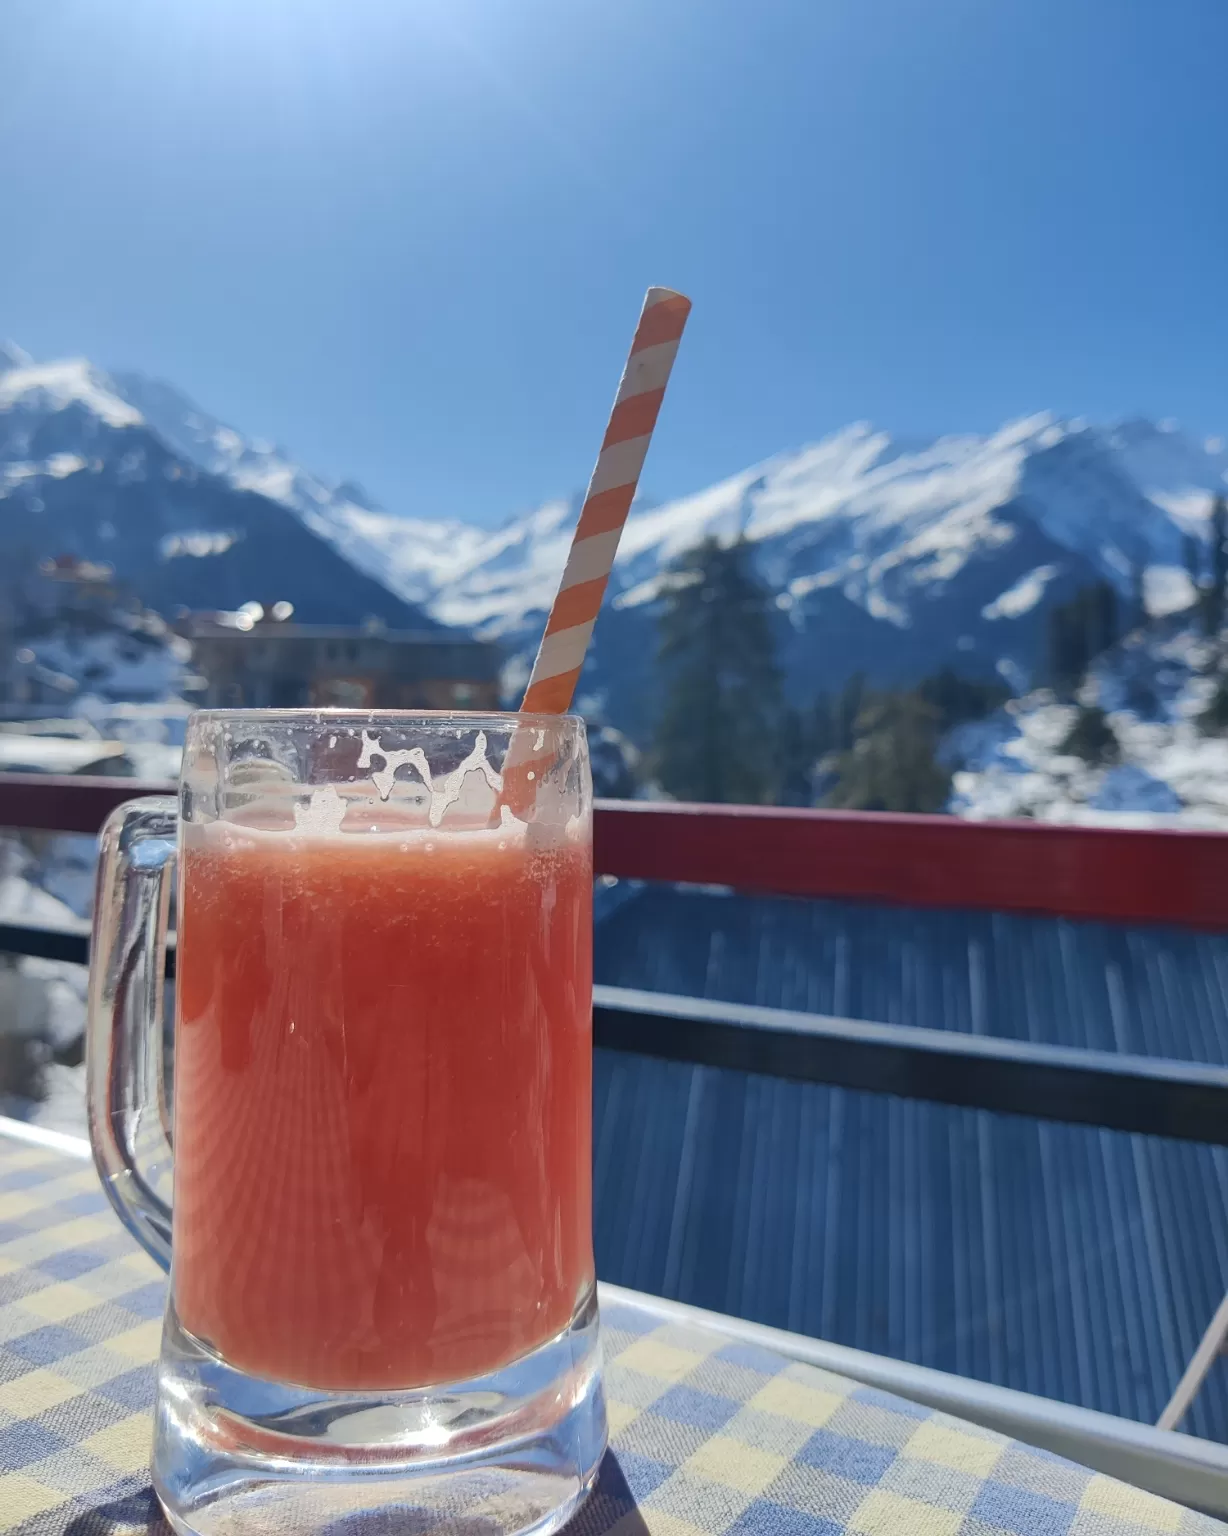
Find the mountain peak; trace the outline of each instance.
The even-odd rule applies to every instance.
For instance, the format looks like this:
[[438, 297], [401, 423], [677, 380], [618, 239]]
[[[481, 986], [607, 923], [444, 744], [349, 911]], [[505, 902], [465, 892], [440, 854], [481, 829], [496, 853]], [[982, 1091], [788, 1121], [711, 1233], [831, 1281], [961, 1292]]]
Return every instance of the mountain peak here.
[[0, 374], [11, 369], [30, 367], [33, 363], [33, 358], [12, 340], [0, 341]]
[[144, 417], [116, 392], [113, 382], [83, 357], [47, 363], [21, 362], [12, 363], [0, 372], [0, 408], [23, 406], [33, 409], [59, 411], [73, 404], [80, 405], [110, 426], [116, 428], [142, 425]]

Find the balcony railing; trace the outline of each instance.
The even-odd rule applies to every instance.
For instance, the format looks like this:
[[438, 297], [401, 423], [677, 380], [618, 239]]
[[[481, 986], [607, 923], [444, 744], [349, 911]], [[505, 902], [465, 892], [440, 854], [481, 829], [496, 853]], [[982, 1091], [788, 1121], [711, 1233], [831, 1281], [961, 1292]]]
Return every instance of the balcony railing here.
[[[598, 801], [594, 823], [595, 873], [623, 878], [726, 886], [750, 892], [891, 902], [909, 906], [976, 908], [1218, 929], [1228, 925], [1228, 833], [1065, 826], [1021, 821], [974, 822], [951, 817], [667, 803]], [[122, 779], [0, 774], [0, 826], [93, 834], [113, 807], [138, 795], [174, 793], [174, 785]]]
[[[594, 816], [594, 863], [597, 876], [732, 887], [741, 891], [1031, 913], [1215, 929], [1228, 926], [1228, 833], [1071, 827], [1019, 822], [975, 823], [949, 817], [599, 801]], [[1025, 1111], [1032, 1116], [1228, 1146], [1228, 1068], [924, 1028], [907, 1023], [885, 1024], [599, 986], [594, 997], [594, 1041], [604, 1048], [996, 1111]], [[0, 827], [94, 833], [115, 806], [138, 795], [174, 793], [174, 786], [107, 778], [0, 775]], [[86, 935], [0, 924], [0, 951], [86, 963]]]

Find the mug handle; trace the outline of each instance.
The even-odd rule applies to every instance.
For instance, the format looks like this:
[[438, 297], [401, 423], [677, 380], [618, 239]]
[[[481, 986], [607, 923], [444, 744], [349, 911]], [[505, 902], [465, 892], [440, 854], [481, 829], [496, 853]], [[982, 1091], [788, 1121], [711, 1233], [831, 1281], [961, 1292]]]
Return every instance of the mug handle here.
[[86, 1027], [87, 1100], [90, 1140], [103, 1188], [124, 1225], [165, 1271], [170, 1269], [171, 1243], [170, 1181], [172, 1168], [171, 1127], [167, 1097], [163, 1024], [168, 920], [178, 832], [178, 803], [174, 797], [152, 797], [126, 802], [111, 813], [101, 831], [91, 946]]

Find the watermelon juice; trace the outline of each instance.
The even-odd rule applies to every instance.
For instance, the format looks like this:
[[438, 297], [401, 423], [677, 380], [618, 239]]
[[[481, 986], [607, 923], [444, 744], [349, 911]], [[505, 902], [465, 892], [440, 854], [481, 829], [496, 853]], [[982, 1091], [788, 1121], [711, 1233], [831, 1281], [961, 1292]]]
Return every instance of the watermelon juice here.
[[256, 1376], [325, 1389], [410, 1388], [493, 1373], [564, 1330], [594, 1284], [591, 1238], [591, 846], [586, 828], [414, 829], [310, 833], [263, 830], [220, 821], [185, 828], [180, 874], [175, 1089], [174, 1303], [182, 1326], [230, 1363]]

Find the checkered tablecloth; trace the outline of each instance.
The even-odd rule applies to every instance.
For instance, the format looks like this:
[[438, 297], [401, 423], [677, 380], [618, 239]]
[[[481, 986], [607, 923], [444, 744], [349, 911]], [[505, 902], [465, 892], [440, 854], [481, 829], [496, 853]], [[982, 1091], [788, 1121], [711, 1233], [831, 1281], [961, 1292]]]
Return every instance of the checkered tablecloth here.
[[[1228, 1531], [1216, 1522], [991, 1432], [704, 1329], [666, 1325], [629, 1305], [602, 1309], [612, 1443], [595, 1494], [569, 1528], [570, 1536], [988, 1536], [1152, 1536], [1159, 1532], [1204, 1536]], [[0, 1532], [34, 1536], [119, 1536], [127, 1532], [166, 1531], [147, 1477], [155, 1367], [164, 1294], [164, 1278], [122, 1230], [106, 1205], [91, 1167], [64, 1154], [0, 1138]]]

